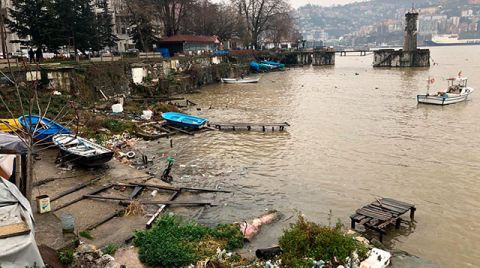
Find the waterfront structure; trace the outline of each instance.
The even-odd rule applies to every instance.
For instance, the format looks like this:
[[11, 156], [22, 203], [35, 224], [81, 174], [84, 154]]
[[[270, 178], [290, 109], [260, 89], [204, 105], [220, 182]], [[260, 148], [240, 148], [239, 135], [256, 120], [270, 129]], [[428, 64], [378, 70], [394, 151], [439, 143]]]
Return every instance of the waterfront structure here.
[[389, 49], [383, 49], [374, 51], [374, 58], [373, 67], [430, 67], [430, 51], [427, 49], [417, 49], [417, 30], [418, 13], [412, 10], [413, 11], [405, 13], [406, 24], [404, 34], [404, 40], [403, 49], [399, 50]]
[[174, 55], [176, 53], [197, 54], [201, 54], [205, 52], [210, 52], [215, 50], [220, 46], [220, 42], [216, 36], [187, 35], [177, 35], [161, 38], [159, 42], [157, 42], [157, 47], [161, 49], [169, 49], [170, 55]]

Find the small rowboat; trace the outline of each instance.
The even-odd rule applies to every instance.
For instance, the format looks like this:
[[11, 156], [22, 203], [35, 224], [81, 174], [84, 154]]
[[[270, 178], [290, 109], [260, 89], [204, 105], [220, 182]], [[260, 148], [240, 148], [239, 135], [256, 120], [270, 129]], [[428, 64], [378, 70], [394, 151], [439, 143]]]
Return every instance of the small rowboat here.
[[166, 120], [168, 125], [184, 128], [198, 129], [200, 127], [204, 125], [207, 121], [207, 119], [198, 117], [192, 116], [185, 114], [173, 112], [162, 113], [162, 118]]
[[270, 61], [265, 61], [267, 60], [263, 61], [260, 63], [269, 65], [274, 66], [276, 66], [278, 68], [285, 68], [285, 64], [283, 64], [278, 62]]
[[104, 147], [83, 138], [70, 134], [59, 134], [52, 137], [52, 139], [54, 144], [59, 147], [61, 157], [63, 162], [72, 162], [79, 165], [87, 167], [94, 167], [102, 165], [111, 160], [114, 154], [114, 152]]
[[0, 131], [3, 132], [14, 132], [22, 128], [22, 126], [18, 120], [19, 119], [0, 119]]
[[472, 88], [467, 86], [467, 78], [459, 77], [457, 78], [451, 78], [447, 79], [448, 83], [448, 87], [445, 92], [441, 91], [436, 94], [432, 95], [429, 94], [427, 88], [427, 95], [417, 95], [417, 103], [440, 105], [445, 105], [452, 104], [468, 100], [469, 95], [475, 90]]
[[35, 115], [25, 115], [18, 118], [18, 120], [25, 130], [33, 132], [33, 137], [38, 140], [45, 142], [51, 142], [54, 135], [59, 134], [69, 134], [71, 133], [70, 129], [65, 127], [59, 123], [53, 120], [43, 117]]
[[255, 83], [259, 82], [260, 78], [242, 78], [238, 79], [230, 78], [223, 78], [220, 80], [224, 83], [233, 84], [253, 83]]

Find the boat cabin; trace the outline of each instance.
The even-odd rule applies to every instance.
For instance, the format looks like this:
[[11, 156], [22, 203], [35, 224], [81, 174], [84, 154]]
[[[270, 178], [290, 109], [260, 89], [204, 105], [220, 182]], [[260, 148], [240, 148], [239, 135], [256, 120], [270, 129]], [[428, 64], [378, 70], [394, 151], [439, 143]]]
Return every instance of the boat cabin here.
[[459, 78], [448, 78], [447, 80], [448, 82], [448, 86], [447, 93], [459, 94], [462, 93], [462, 90], [467, 87], [467, 78], [457, 77]]

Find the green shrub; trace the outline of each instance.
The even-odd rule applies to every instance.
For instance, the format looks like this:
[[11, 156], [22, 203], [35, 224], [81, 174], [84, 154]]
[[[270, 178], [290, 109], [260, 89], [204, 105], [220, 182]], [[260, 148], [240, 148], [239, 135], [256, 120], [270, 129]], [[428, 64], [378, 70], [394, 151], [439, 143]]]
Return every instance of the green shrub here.
[[157, 267], [180, 267], [188, 265], [211, 256], [215, 254], [217, 248], [232, 250], [238, 248], [243, 247], [243, 238], [238, 225], [220, 225], [216, 228], [211, 228], [196, 223], [192, 221], [187, 221], [175, 216], [165, 215], [158, 220], [151, 229], [142, 231], [137, 231], [135, 235], [134, 245], [139, 247], [139, 256], [141, 261], [149, 265]]
[[113, 255], [118, 250], [119, 246], [115, 244], [109, 244], [101, 251], [105, 254]]
[[108, 129], [114, 133], [117, 134], [124, 132], [125, 130], [130, 131], [132, 131], [134, 128], [134, 124], [129, 122], [124, 122], [114, 119], [106, 119], [103, 123], [103, 127], [104, 127]]
[[84, 231], [80, 231], [79, 234], [80, 236], [88, 239], [93, 240], [94, 238], [90, 233], [89, 231], [85, 230]]
[[74, 258], [74, 250], [69, 248], [68, 248], [59, 252], [58, 255], [59, 261], [63, 264], [70, 264], [73, 262]]
[[363, 244], [354, 239], [352, 236], [346, 235], [342, 229], [342, 225], [338, 223], [335, 227], [325, 226], [321, 226], [312, 222], [308, 222], [300, 215], [297, 222], [291, 225], [289, 230], [285, 230], [279, 241], [280, 246], [284, 249], [281, 257], [283, 264], [287, 267], [306, 267], [310, 261], [306, 258], [312, 258], [316, 260], [321, 260], [328, 261], [333, 259], [336, 256], [339, 262], [344, 262], [346, 258], [355, 251], [363, 258], [369, 249]]

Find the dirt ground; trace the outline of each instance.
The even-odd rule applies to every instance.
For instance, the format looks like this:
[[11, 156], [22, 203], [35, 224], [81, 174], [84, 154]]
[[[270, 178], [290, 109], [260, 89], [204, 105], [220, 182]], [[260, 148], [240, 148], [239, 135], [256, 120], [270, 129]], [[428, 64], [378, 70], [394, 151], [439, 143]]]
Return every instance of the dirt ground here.
[[[57, 150], [44, 150], [35, 164], [35, 179], [37, 183], [53, 177], [57, 179], [41, 185], [34, 187], [32, 200], [41, 195], [48, 195], [51, 199], [72, 188], [95, 179], [98, 179], [86, 187], [51, 202], [52, 210], [66, 203], [111, 183], [119, 184], [138, 183], [144, 183], [168, 186], [167, 184], [158, 179], [154, 178], [130, 165], [124, 164], [115, 159], [111, 160], [105, 167], [90, 170], [75, 166], [71, 169], [58, 167], [55, 162]], [[83, 199], [57, 211], [41, 214], [37, 214], [36, 203], [32, 205], [35, 213], [36, 227], [36, 239], [38, 245], [46, 245], [54, 249], [59, 250], [72, 244], [74, 235], [68, 234], [63, 234], [61, 221], [62, 215], [69, 214], [73, 216], [75, 223], [75, 231], [76, 235], [101, 221], [116, 211], [126, 210], [126, 206], [120, 205], [118, 201], [112, 200]], [[134, 231], [146, 228], [146, 223], [158, 209], [157, 205], [142, 206], [144, 211], [140, 215], [118, 216], [89, 231], [91, 239], [80, 236], [80, 240], [94, 245], [99, 249], [109, 244], [124, 245], [126, 240], [132, 237]], [[167, 200], [173, 192], [170, 191], [160, 192], [152, 197], [153, 188], [145, 188], [137, 198], [141, 200], [158, 201]], [[113, 186], [97, 194], [103, 196], [127, 198], [134, 188]], [[169, 207], [168, 211], [191, 218], [201, 212], [201, 208], [177, 208]], [[181, 192], [176, 201], [192, 201], [196, 199], [195, 195]]]

